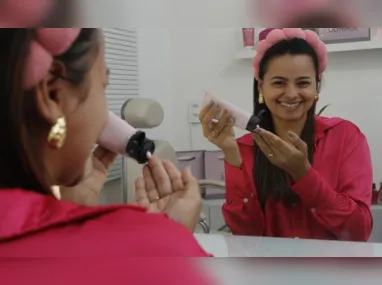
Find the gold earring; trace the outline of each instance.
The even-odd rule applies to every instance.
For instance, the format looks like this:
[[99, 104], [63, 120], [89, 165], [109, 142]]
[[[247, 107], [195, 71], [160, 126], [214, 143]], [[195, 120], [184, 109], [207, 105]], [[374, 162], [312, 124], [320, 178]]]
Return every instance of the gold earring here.
[[62, 147], [64, 143], [66, 136], [67, 129], [66, 126], [66, 122], [64, 117], [60, 117], [57, 121], [51, 128], [47, 139], [50, 146], [55, 149], [58, 149]]
[[317, 102], [319, 99], [318, 93], [316, 93], [314, 100]]
[[264, 102], [264, 98], [262, 94], [260, 92], [259, 96], [258, 101], [259, 104], [263, 104]]

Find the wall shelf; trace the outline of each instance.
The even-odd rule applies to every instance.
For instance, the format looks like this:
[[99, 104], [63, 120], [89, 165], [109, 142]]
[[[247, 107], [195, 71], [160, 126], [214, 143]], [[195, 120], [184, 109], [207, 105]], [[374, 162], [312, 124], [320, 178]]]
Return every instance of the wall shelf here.
[[369, 41], [346, 43], [328, 44], [327, 47], [327, 51], [330, 53], [339, 52], [356, 51], [365, 50], [382, 49], [382, 39], [372, 39]]
[[255, 57], [256, 53], [257, 52], [253, 49], [243, 49], [239, 51], [238, 51], [236, 55], [236, 58], [239, 59], [253, 59]]
[[[372, 29], [370, 41], [364, 41], [344, 43], [339, 43], [327, 44], [327, 52], [330, 53], [345, 52], [354, 51], [369, 50], [382, 49], [382, 41], [381, 32], [380, 30], [378, 36], [378, 31], [373, 28]], [[236, 54], [236, 59], [253, 59], [257, 52], [253, 49], [248, 49], [240, 48]]]

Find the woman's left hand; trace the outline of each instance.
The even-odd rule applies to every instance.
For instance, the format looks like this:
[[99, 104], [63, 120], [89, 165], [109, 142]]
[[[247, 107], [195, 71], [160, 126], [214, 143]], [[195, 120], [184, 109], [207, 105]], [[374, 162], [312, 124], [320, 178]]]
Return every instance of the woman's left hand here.
[[309, 170], [311, 166], [308, 159], [308, 151], [306, 143], [299, 138], [301, 137], [290, 131], [288, 133], [288, 142], [283, 140], [274, 134], [261, 128], [257, 128], [253, 134], [253, 138], [260, 149], [270, 161], [272, 163], [287, 172], [292, 178], [296, 182], [302, 178]]
[[108, 170], [111, 165], [116, 159], [117, 155], [107, 150], [100, 146], [99, 145], [88, 159], [83, 180], [77, 185], [73, 187], [66, 187], [60, 186], [60, 194], [62, 200], [68, 201], [90, 206], [94, 205], [98, 205], [100, 193], [106, 180], [107, 180]]

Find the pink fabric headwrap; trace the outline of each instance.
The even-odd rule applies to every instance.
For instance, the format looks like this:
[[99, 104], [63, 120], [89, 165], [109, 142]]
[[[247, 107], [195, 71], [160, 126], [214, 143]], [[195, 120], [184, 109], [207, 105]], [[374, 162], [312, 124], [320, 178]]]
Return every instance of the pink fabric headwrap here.
[[24, 88], [29, 89], [38, 84], [48, 73], [53, 61], [53, 57], [64, 53], [73, 43], [78, 36], [81, 30], [80, 28], [38, 28], [36, 31], [36, 40], [32, 42], [24, 73]]
[[322, 42], [318, 35], [314, 32], [310, 30], [303, 30], [299, 28], [285, 28], [283, 29], [275, 29], [270, 32], [265, 39], [260, 41], [257, 48], [255, 57], [253, 60], [254, 73], [254, 77], [259, 81], [259, 65], [266, 51], [275, 44], [283, 40], [295, 38], [299, 38], [305, 40], [315, 51], [318, 57], [319, 65], [319, 74], [320, 78], [327, 66], [327, 57], [326, 46], [324, 42]]
[[53, 6], [56, 1], [50, 0], [1, 0], [0, 7], [0, 27], [5, 28], [22, 28], [39, 26], [46, 15]]
[[357, 10], [346, 0], [338, 0], [334, 1], [326, 0], [262, 0], [257, 1], [259, 5], [257, 9], [259, 12], [257, 15], [261, 23], [261, 26], [274, 26], [275, 19], [279, 19], [277, 21], [278, 25], [284, 26], [289, 23], [308, 16], [320, 14], [327, 15], [329, 10], [332, 17], [336, 17], [337, 21], [339, 22], [341, 27], [354, 27], [361, 26], [357, 14]]
[[[23, 87], [28, 90], [38, 84], [48, 73], [53, 61], [53, 57], [64, 53], [73, 43], [78, 36], [81, 30], [80, 28], [36, 28], [36, 38], [31, 44], [24, 72], [24, 78]], [[0, 28], [21, 28], [38, 26], [49, 11], [53, 7], [54, 1], [50, 0], [2, 0], [0, 7]]]

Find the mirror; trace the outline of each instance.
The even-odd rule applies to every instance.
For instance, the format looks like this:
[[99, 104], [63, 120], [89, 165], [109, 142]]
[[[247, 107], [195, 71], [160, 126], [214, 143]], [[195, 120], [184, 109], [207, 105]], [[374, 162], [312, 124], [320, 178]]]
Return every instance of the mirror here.
[[[329, 118], [338, 117], [348, 121], [339, 120], [336, 127], [328, 127], [320, 134], [324, 137], [340, 130], [357, 134], [360, 129], [359, 140], [365, 137], [370, 148], [372, 167], [369, 174], [374, 177], [367, 189], [360, 190], [366, 204], [359, 204], [354, 196], [358, 188], [347, 194], [337, 193], [344, 191], [357, 172], [340, 172], [347, 167], [344, 155], [350, 155], [351, 149], [339, 153], [327, 152], [329, 145], [344, 144], [343, 148], [358, 145], [344, 133], [340, 141], [319, 141], [315, 146], [322, 157], [315, 156], [313, 166], [319, 178], [314, 183], [326, 183], [329, 190], [338, 195], [338, 204], [354, 205], [338, 209], [338, 215], [324, 214], [326, 205], [316, 205], [314, 199], [307, 206], [297, 194], [297, 200], [286, 206], [281, 202], [274, 207], [253, 201], [259, 194], [241, 188], [239, 180], [252, 173], [250, 168], [245, 175], [239, 170], [226, 172], [224, 164], [224, 151], [205, 138], [198, 117], [202, 105], [204, 93], [208, 92], [249, 112], [253, 113], [253, 74], [252, 61], [263, 28], [254, 28], [254, 47], [244, 45], [242, 29], [105, 29], [109, 52], [107, 56], [114, 77], [108, 95], [110, 106], [118, 112], [126, 98], [142, 97], [153, 98], [163, 107], [165, 115], [163, 122], [157, 127], [145, 130], [150, 137], [167, 142], [173, 151], [180, 168], [190, 164], [197, 179], [223, 183], [234, 179], [226, 175], [238, 176], [231, 186], [230, 195], [225, 197], [226, 189], [214, 184], [203, 187], [203, 212], [211, 233], [217, 232], [225, 234], [232, 232], [245, 235], [332, 240], [382, 242], [382, 208], [374, 199], [371, 208], [367, 207], [371, 198], [373, 183], [379, 188], [382, 180], [382, 165], [380, 161], [379, 136], [370, 122], [375, 121], [379, 114], [382, 67], [382, 47], [381, 28], [370, 28], [370, 38], [344, 40], [327, 44], [327, 57], [328, 65], [317, 88], [316, 115]], [[121, 178], [108, 182], [105, 193], [105, 203], [121, 201]], [[370, 238], [366, 224], [369, 211], [375, 221]], [[287, 85], [291, 78], [277, 84], [302, 89], [302, 85], [310, 86], [311, 82], [302, 82], [298, 85]], [[264, 91], [265, 105], [276, 88], [269, 85]], [[227, 224], [228, 215], [244, 220], [242, 225]], [[248, 136], [248, 131], [235, 129], [235, 137]], [[124, 80], [125, 90], [117, 90], [118, 80]], [[308, 183], [302, 191], [319, 191]], [[361, 213], [356, 219], [350, 215], [357, 207]], [[354, 230], [351, 225], [341, 228], [345, 223], [361, 223]], [[253, 161], [253, 153], [247, 145], [248, 155]], [[118, 173], [122, 171], [122, 162], [118, 162]], [[347, 124], [349, 129], [341, 129], [341, 124]], [[242, 145], [253, 143], [252, 138]], [[255, 226], [265, 222], [266, 226]], [[245, 226], [245, 219], [251, 222]], [[290, 182], [290, 174], [285, 181]], [[121, 51], [115, 51], [118, 45]], [[290, 225], [285, 229], [281, 225]], [[184, 159], [191, 156], [192, 160]], [[125, 69], [119, 69], [123, 64]]]

